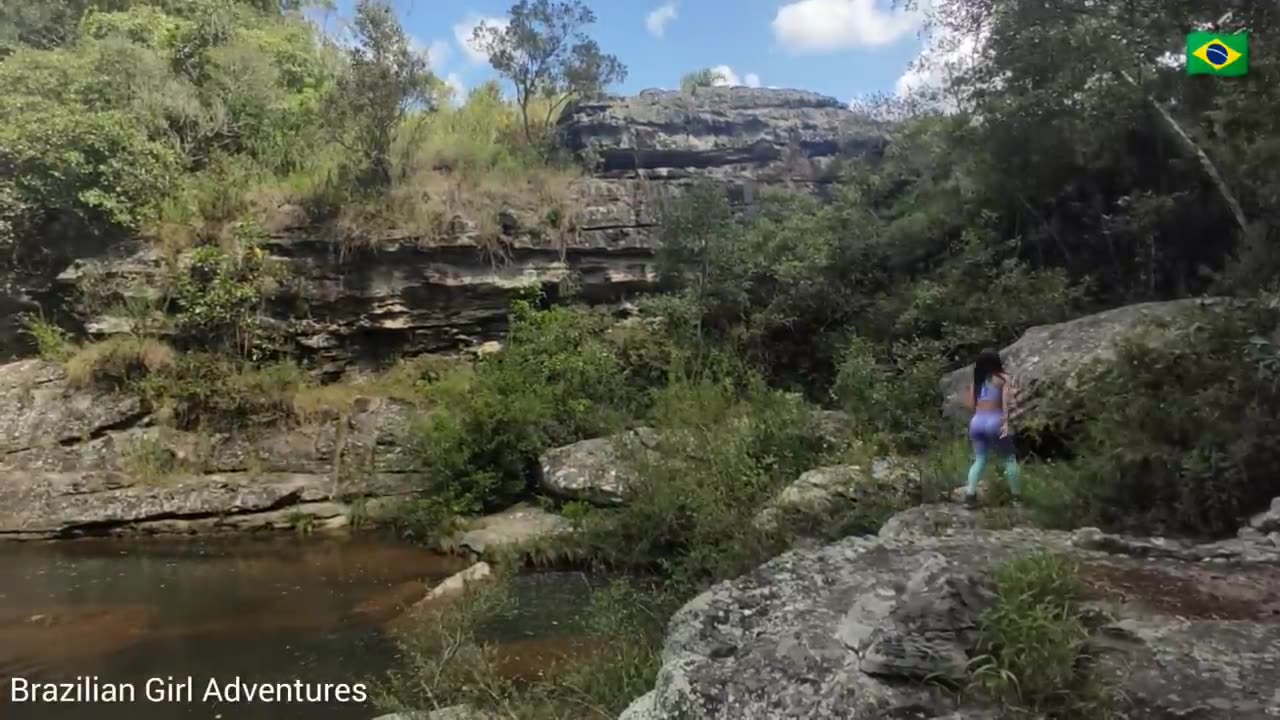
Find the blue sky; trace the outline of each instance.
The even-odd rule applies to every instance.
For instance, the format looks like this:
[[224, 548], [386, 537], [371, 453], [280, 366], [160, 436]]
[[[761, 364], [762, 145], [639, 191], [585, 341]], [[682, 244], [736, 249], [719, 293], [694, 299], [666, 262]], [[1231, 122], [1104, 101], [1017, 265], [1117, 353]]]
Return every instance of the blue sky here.
[[[597, 16], [597, 23], [589, 32], [607, 52], [615, 53], [629, 69], [628, 79], [615, 90], [628, 95], [650, 87], [677, 88], [682, 74], [699, 68], [724, 66], [736, 84], [811, 89], [846, 101], [864, 93], [892, 92], [922, 48], [917, 18], [892, 8], [892, 0], [586, 0]], [[494, 76], [486, 61], [463, 42], [477, 21], [500, 22], [512, 0], [393, 0], [407, 31], [431, 54], [435, 71], [463, 90]], [[337, 10], [321, 19], [329, 32], [340, 32], [345, 19], [350, 19], [354, 0], [339, 0]]]

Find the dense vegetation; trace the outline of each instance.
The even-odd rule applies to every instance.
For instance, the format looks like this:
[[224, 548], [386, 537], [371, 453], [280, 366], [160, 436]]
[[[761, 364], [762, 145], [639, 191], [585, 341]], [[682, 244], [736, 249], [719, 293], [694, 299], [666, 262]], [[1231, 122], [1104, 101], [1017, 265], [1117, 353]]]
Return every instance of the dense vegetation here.
[[[494, 57], [544, 61], [546, 71], [533, 78], [513, 78], [524, 91], [518, 104], [507, 103], [496, 83], [476, 88], [460, 106], [449, 102], [449, 89], [431, 72], [426, 56], [413, 46], [388, 3], [377, 0], [357, 2], [350, 43], [329, 37], [307, 19], [307, 3], [224, 0], [185, 2], [59, 0], [23, 10], [6, 10], [0, 80], [7, 101], [0, 111], [0, 240], [8, 270], [60, 270], [69, 260], [126, 237], [140, 236], [175, 254], [193, 246], [216, 245], [236, 257], [257, 226], [269, 226], [285, 204], [303, 208], [313, 221], [332, 223], [337, 242], [360, 242], [393, 227], [438, 238], [457, 213], [478, 224], [482, 235], [494, 234], [498, 209], [529, 214], [534, 225], [553, 215], [570, 217], [567, 185], [577, 171], [552, 156], [545, 125], [530, 125], [530, 113], [551, 113], [573, 97], [599, 92], [626, 72], [616, 61], [585, 40], [570, 58], [541, 58], [543, 33], [581, 34], [595, 18], [579, 3], [520, 2], [531, 30], [519, 36], [488, 38]], [[551, 29], [537, 24], [550, 11], [575, 14]]]
[[[802, 471], [827, 462], [865, 463], [878, 454], [911, 455], [926, 476], [913, 493], [878, 492], [856, 511], [803, 528], [820, 536], [869, 531], [902, 504], [938, 499], [961, 480], [965, 453], [938, 414], [939, 375], [1030, 327], [1125, 303], [1211, 293], [1237, 296], [1241, 303], [1212, 310], [1172, 342], [1158, 333], [1130, 339], [1117, 361], [1087, 369], [1090, 393], [1057, 393], [1048, 411], [1065, 451], [1027, 464], [1028, 502], [1052, 522], [1221, 536], [1279, 489], [1274, 478], [1280, 415], [1276, 226], [1280, 197], [1276, 44], [1280, 13], [1271, 2], [1236, 0], [1208, 15], [1191, 1], [1053, 2], [941, 0], [932, 4], [939, 62], [952, 62], [948, 83], [934, 95], [869, 103], [867, 109], [895, 120], [889, 153], [873, 165], [849, 160], [829, 202], [787, 193], [765, 196], [754, 214], [736, 215], [713, 186], [669, 207], [660, 232], [664, 292], [641, 301], [641, 317], [624, 323], [598, 310], [516, 302], [505, 349], [472, 365], [408, 357], [361, 387], [423, 408], [417, 448], [428, 470], [424, 499], [397, 512], [394, 524], [425, 539], [441, 535], [455, 516], [502, 508], [530, 495], [538, 454], [548, 448], [645, 424], [657, 430], [657, 443], [626, 458], [642, 479], [637, 498], [620, 510], [561, 505], [580, 532], [540, 551], [660, 581], [620, 583], [599, 598], [603, 658], [531, 687], [501, 681], [472, 621], [446, 614], [407, 644], [412, 669], [390, 688], [397, 702], [422, 705], [469, 701], [518, 717], [608, 716], [651, 683], [662, 620], [674, 604], [784, 548], [794, 527], [766, 528], [753, 521], [763, 504]], [[597, 93], [624, 70], [583, 33], [595, 18], [578, 2], [522, 1], [510, 27], [480, 32], [496, 67], [517, 91], [511, 103], [491, 84], [454, 107], [385, 4], [360, 1], [353, 45], [325, 39], [291, 2], [60, 0], [0, 16], [0, 236], [8, 269], [57, 268], [92, 244], [138, 237], [165, 251], [173, 270], [166, 284], [129, 309], [133, 333], [90, 344], [38, 320], [30, 328], [42, 354], [66, 364], [71, 381], [133, 388], [180, 428], [257, 427], [340, 413], [351, 389], [321, 384], [274, 346], [260, 319], [263, 296], [284, 280], [258, 247], [274, 208], [291, 203], [330, 227], [343, 248], [396, 226], [438, 235], [460, 211], [482, 222], [500, 207], [525, 207], [532, 218], [566, 217], [575, 169], [548, 145], [549, 118], [574, 97]], [[1073, 686], [1079, 626], [1060, 566], [1042, 559], [1002, 575], [1007, 612], [987, 618], [992, 651], [976, 684], [995, 699], [1048, 709]], [[1186, 76], [1163, 61], [1194, 24], [1253, 31], [1251, 73], [1229, 81]], [[846, 411], [851, 432], [822, 442], [809, 422], [816, 404]], [[1052, 614], [1048, 638], [1024, 634], [1019, 619]], [[971, 62], [957, 63], [948, 39], [979, 38]], [[705, 70], [684, 79], [689, 93], [718, 80]], [[1018, 590], [1018, 576], [1042, 580], [1053, 592]], [[176, 341], [159, 339], [159, 324], [181, 329]], [[497, 613], [498, 594], [475, 607]]]

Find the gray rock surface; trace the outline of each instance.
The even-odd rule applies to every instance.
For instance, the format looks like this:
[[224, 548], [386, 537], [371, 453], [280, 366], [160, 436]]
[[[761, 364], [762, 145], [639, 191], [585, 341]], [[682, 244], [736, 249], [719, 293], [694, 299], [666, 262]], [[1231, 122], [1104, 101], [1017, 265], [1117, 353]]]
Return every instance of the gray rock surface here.
[[502, 512], [468, 521], [453, 535], [444, 541], [446, 548], [454, 550], [464, 550], [486, 557], [517, 550], [522, 546], [540, 540], [549, 538], [570, 531], [570, 523], [560, 516], [537, 507], [525, 505], [519, 505]]
[[[1112, 356], [1117, 347], [1117, 341], [1148, 328], [1158, 321], [1170, 321], [1176, 329], [1178, 319], [1191, 316], [1188, 311], [1198, 307], [1211, 307], [1226, 301], [1216, 298], [1146, 303], [1126, 306], [1056, 324], [1030, 328], [1014, 343], [1000, 351], [1006, 368], [1012, 373], [1019, 390], [1018, 403], [1012, 422], [1019, 425], [1038, 422], [1045, 388], [1053, 387], [1073, 391], [1087, 387], [1087, 379], [1079, 376], [1078, 371], [1093, 361]], [[972, 364], [946, 375], [941, 382], [945, 414], [956, 419], [967, 418], [963, 395], [965, 389], [972, 381]]]
[[814, 182], [830, 179], [822, 174], [842, 151], [878, 156], [887, 141], [882, 128], [854, 112], [839, 100], [807, 91], [719, 87], [699, 88], [694, 94], [675, 91], [646, 91], [636, 96], [579, 103], [561, 119], [563, 145], [598, 161], [597, 170], [603, 175], [649, 170], [732, 168], [738, 176], [772, 180], [791, 179]]
[[1262, 534], [1270, 534], [1280, 531], [1280, 497], [1274, 498], [1268, 509], [1252, 517], [1249, 524], [1250, 529]]
[[637, 479], [628, 467], [626, 453], [651, 451], [657, 440], [655, 432], [647, 427], [608, 437], [589, 439], [547, 451], [540, 458], [540, 485], [547, 493], [566, 499], [586, 501], [598, 505], [607, 506], [623, 504], [632, 494]]
[[929, 672], [957, 673], [972, 651], [975, 617], [992, 602], [987, 578], [993, 565], [1019, 552], [1039, 548], [1055, 549], [1076, 559], [1089, 602], [1111, 616], [1095, 640], [1108, 648], [1106, 669], [1129, 699], [1125, 718], [1223, 718], [1263, 720], [1280, 712], [1280, 564], [1257, 562], [1222, 564], [1113, 554], [1076, 546], [1070, 534], [1034, 530], [991, 531], [975, 529], [970, 512], [954, 507], [919, 508], [887, 526], [878, 538], [849, 538], [821, 548], [792, 551], [735, 580], [719, 584], [688, 603], [670, 622], [656, 688], [626, 711], [625, 720], [837, 718], [995, 718], [990, 709], [958, 704], [955, 698], [918, 679]]
[[124, 393], [70, 387], [60, 366], [37, 359], [0, 365], [0, 538], [22, 538], [133, 531], [182, 533], [221, 529], [238, 530], [289, 527], [302, 523], [314, 528], [342, 528], [356, 498], [388, 498], [414, 493], [421, 475], [407, 441], [414, 410], [400, 403], [367, 398], [339, 417], [302, 427], [279, 428], [253, 435], [184, 432], [155, 424], [141, 399]]
[[920, 474], [918, 469], [909, 462], [896, 458], [875, 458], [868, 467], [857, 465], [845, 465], [822, 467], [805, 472], [794, 482], [782, 490], [755, 518], [756, 526], [764, 528], [775, 527], [783, 514], [792, 513], [821, 516], [850, 511], [868, 500], [882, 501], [887, 500], [901, 504], [918, 495], [920, 488]]

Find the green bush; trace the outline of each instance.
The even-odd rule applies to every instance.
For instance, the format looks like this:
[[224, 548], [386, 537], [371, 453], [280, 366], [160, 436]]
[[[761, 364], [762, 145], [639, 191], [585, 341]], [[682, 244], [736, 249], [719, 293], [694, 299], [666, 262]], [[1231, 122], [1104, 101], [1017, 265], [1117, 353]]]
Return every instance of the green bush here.
[[1059, 390], [1047, 399], [1051, 424], [1075, 429], [1080, 437], [1071, 445], [1076, 457], [1071, 507], [1080, 509], [1079, 521], [1146, 532], [1180, 532], [1210, 536], [1234, 533], [1245, 517], [1280, 494], [1280, 443], [1280, 352], [1275, 343], [1280, 311], [1275, 304], [1262, 301], [1231, 308], [1205, 308], [1184, 329], [1164, 328], [1124, 341], [1114, 361], [1100, 361], [1080, 373], [1087, 381], [1086, 391]]
[[825, 442], [809, 431], [808, 406], [799, 398], [770, 390], [757, 380], [742, 384], [735, 378], [698, 376], [680, 380], [656, 392], [651, 424], [659, 429], [658, 441], [652, 449], [625, 448], [622, 458], [639, 479], [634, 497], [620, 510], [588, 514], [581, 540], [594, 556], [610, 566], [660, 571], [677, 586], [692, 589], [709, 580], [731, 577], [746, 570], [782, 546], [776, 533], [757, 528], [752, 520], [770, 498], [804, 471], [818, 464]]
[[213, 429], [228, 430], [286, 422], [294, 417], [293, 401], [298, 391], [314, 383], [297, 365], [285, 361], [257, 367], [239, 359], [215, 353], [188, 352], [177, 354], [172, 363], [135, 379], [133, 386], [152, 406], [163, 410], [181, 427], [204, 426]]
[[462, 506], [476, 510], [507, 505], [523, 492], [535, 469], [537, 456], [548, 448], [615, 432], [645, 409], [648, 375], [630, 376], [615, 344], [604, 335], [613, 321], [606, 315], [595, 311], [560, 308], [539, 311], [526, 299], [514, 303], [507, 343], [501, 352], [481, 360], [472, 374], [456, 375], [426, 388], [427, 399], [435, 408], [417, 433], [419, 450], [433, 490], [446, 491]]
[[221, 350], [230, 350], [246, 356], [253, 352], [259, 335], [258, 316], [266, 291], [279, 274], [279, 268], [271, 263], [259, 245], [263, 233], [254, 222], [244, 222], [234, 226], [233, 234], [235, 249], [232, 253], [213, 245], [201, 246], [194, 251], [183, 273], [178, 278], [175, 289], [176, 319], [179, 328], [200, 346]]
[[893, 348], [889, 358], [881, 347], [856, 335], [850, 340], [840, 358], [831, 394], [841, 408], [851, 416], [853, 423], [873, 445], [890, 450], [918, 450], [933, 443], [941, 429], [942, 420], [938, 411], [942, 401], [937, 382], [945, 367], [940, 355], [931, 344], [902, 342]]

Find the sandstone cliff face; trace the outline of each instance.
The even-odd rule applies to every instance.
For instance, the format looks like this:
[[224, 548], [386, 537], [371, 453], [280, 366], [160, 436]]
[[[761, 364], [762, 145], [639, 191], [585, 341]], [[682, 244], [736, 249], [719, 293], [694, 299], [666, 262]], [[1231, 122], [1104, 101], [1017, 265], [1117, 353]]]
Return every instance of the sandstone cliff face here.
[[[543, 287], [554, 297], [569, 279], [584, 299], [607, 303], [654, 286], [654, 230], [664, 206], [699, 181], [717, 182], [738, 205], [751, 203], [764, 187], [783, 184], [819, 190], [831, 181], [840, 156], [877, 157], [885, 144], [884, 132], [831, 98], [799, 91], [712, 87], [693, 95], [648, 91], [637, 97], [583, 104], [566, 112], [559, 127], [565, 146], [579, 154], [592, 171], [574, 186], [580, 208], [570, 227], [554, 234], [504, 221], [501, 243], [482, 242], [475, 218], [454, 218], [451, 238], [444, 243], [411, 236], [389, 237], [350, 250], [288, 211], [271, 228], [264, 250], [287, 269], [289, 280], [269, 305], [270, 318], [287, 344], [322, 370], [337, 371], [391, 354], [447, 351], [496, 339], [504, 331], [509, 302], [520, 288]], [[114, 288], [118, 300], [155, 289], [163, 264], [154, 251], [119, 249], [113, 258], [78, 261], [59, 276], [68, 292], [93, 283]], [[107, 310], [120, 302], [106, 301], [83, 318], [89, 332], [102, 335], [129, 330], [132, 321]]]
[[218, 529], [245, 530], [296, 526], [342, 526], [350, 519], [353, 501], [408, 495], [421, 486], [421, 475], [407, 444], [414, 410], [401, 404], [369, 398], [341, 417], [297, 427], [284, 427], [254, 435], [189, 433], [157, 425], [142, 400], [129, 394], [70, 388], [60, 367], [40, 360], [26, 360], [0, 366], [0, 538], [39, 538], [128, 531], [179, 533]]

